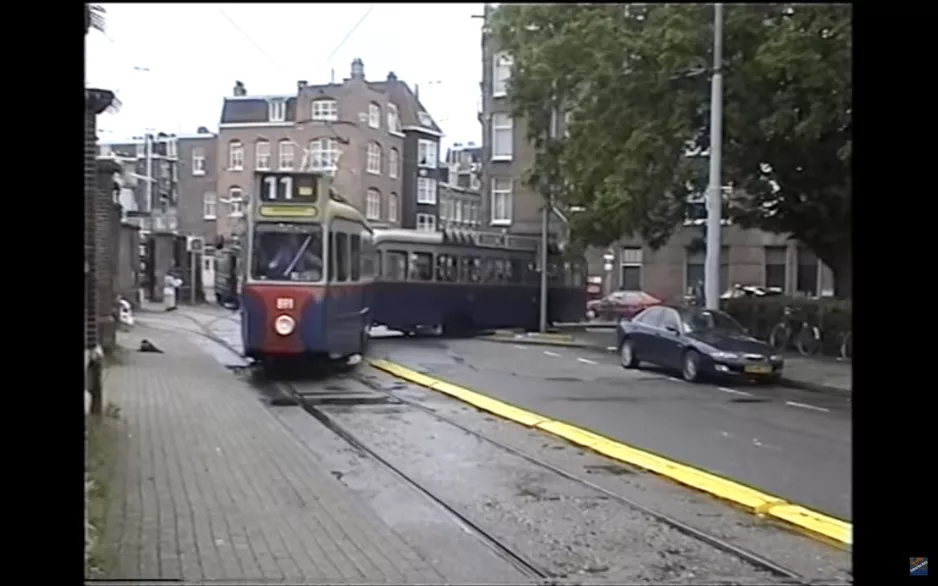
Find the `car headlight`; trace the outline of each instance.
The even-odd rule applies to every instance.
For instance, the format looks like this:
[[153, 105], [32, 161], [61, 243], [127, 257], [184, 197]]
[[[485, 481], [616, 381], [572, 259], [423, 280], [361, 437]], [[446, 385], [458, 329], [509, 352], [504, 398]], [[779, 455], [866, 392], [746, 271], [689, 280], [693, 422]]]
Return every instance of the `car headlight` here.
[[282, 315], [277, 317], [274, 323], [274, 328], [277, 333], [282, 336], [286, 336], [290, 334], [294, 331], [295, 325], [294, 319], [287, 315]]
[[730, 352], [722, 352], [719, 351], [711, 353], [711, 357], [718, 360], [729, 360], [736, 359], [740, 356], [736, 353]]
[[782, 362], [783, 360], [783, 356], [781, 355], [773, 355], [770, 357], [770, 361], [775, 362]]

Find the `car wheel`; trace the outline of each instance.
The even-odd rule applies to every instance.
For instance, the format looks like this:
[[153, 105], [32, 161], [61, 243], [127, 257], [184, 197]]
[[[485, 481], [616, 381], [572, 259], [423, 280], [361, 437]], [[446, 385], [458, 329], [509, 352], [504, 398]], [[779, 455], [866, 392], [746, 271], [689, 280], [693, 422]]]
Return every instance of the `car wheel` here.
[[623, 368], [630, 369], [638, 368], [639, 362], [635, 351], [634, 342], [631, 340], [625, 339], [620, 345], [619, 351], [620, 363]]
[[694, 383], [700, 381], [700, 354], [694, 350], [689, 350], [684, 354], [683, 361], [682, 374], [685, 381]]

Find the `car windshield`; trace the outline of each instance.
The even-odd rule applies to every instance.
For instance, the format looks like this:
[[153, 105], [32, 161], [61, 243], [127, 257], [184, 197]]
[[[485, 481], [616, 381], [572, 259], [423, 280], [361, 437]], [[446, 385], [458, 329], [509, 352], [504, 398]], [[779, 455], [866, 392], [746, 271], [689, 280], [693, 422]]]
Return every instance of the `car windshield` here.
[[689, 332], [711, 332], [730, 335], [746, 335], [745, 331], [737, 321], [727, 314], [722, 312], [710, 310], [694, 310], [685, 312], [683, 317], [685, 329]]
[[260, 224], [255, 227], [253, 246], [253, 258], [251, 275], [254, 279], [263, 280], [314, 282], [322, 281], [323, 276], [323, 243], [321, 226], [314, 224], [277, 224]]

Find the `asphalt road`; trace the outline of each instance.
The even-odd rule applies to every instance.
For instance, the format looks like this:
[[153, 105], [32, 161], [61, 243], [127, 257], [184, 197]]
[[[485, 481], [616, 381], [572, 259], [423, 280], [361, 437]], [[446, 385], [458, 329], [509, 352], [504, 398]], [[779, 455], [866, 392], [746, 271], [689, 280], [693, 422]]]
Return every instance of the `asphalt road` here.
[[598, 432], [628, 444], [719, 474], [845, 520], [851, 520], [851, 409], [849, 399], [781, 387], [690, 385], [662, 371], [621, 369], [614, 354], [607, 356], [588, 350], [471, 340], [397, 339], [374, 340], [371, 354], [476, 390], [518, 406]]

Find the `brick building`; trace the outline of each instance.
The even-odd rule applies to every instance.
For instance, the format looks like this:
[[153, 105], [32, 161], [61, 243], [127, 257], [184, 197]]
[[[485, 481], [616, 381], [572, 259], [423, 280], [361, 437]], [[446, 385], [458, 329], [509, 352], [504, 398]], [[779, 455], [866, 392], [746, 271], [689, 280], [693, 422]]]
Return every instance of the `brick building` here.
[[354, 59], [349, 76], [340, 83], [311, 85], [304, 80], [298, 81], [296, 93], [288, 95], [249, 95], [244, 84], [237, 82], [231, 95], [224, 99], [217, 143], [217, 192], [216, 227], [218, 235], [231, 236], [243, 230], [243, 210], [253, 188], [253, 171], [267, 169], [324, 171], [332, 174], [335, 188], [376, 225], [436, 229], [438, 221], [439, 143], [442, 133], [410, 87], [390, 72], [384, 81], [366, 80], [363, 61]]
[[[534, 161], [534, 148], [527, 140], [525, 122], [512, 117], [507, 97], [507, 87], [512, 63], [509, 55], [499, 52], [490, 34], [484, 30], [482, 36], [482, 111], [478, 114], [483, 125], [482, 166], [482, 216], [485, 225], [518, 234], [539, 235], [541, 230], [542, 197], [522, 182], [523, 173]], [[605, 292], [621, 288], [644, 290], [665, 300], [679, 301], [703, 273], [703, 250], [700, 246], [700, 221], [688, 220], [665, 246], [654, 252], [637, 238], [626, 238], [604, 250], [590, 250], [587, 255], [590, 276], [602, 277]], [[724, 290], [735, 283], [778, 286], [788, 293], [801, 293], [809, 295], [832, 294], [832, 274], [812, 253], [789, 239], [788, 235], [776, 234], [729, 225], [724, 229], [721, 279]], [[566, 229], [564, 222], [552, 213], [548, 229], [556, 237], [562, 237]], [[564, 116], [559, 116], [558, 131], [564, 132]], [[484, 17], [490, 16], [491, 7], [487, 3]]]
[[481, 210], [482, 206], [481, 187], [482, 159], [482, 147], [470, 142], [465, 145], [457, 143], [447, 150], [445, 160], [441, 166], [443, 175], [440, 187], [440, 220], [443, 226], [455, 228], [475, 228], [482, 225]]
[[178, 141], [175, 135], [161, 132], [156, 134], [148, 134], [125, 141], [102, 141], [99, 145], [99, 157], [110, 158], [120, 163], [123, 168], [121, 201], [129, 217], [134, 218], [142, 230], [173, 232], [178, 229], [179, 174], [178, 165]]

